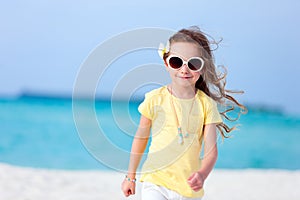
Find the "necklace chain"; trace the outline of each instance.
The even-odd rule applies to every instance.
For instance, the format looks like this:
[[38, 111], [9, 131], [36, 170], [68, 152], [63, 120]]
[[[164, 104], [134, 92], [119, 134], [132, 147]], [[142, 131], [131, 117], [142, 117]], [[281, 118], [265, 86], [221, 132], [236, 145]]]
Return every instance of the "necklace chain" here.
[[[173, 91], [172, 86], [170, 86], [171, 94], [171, 103], [173, 111], [174, 111], [177, 125], [178, 137], [178, 142], [179, 144], [183, 144], [184, 143], [184, 139], [182, 138], [187, 138], [189, 134], [188, 132], [189, 130], [189, 120], [192, 109], [194, 106], [195, 101], [196, 97], [195, 98], [196, 94], [196, 91], [195, 93], [192, 104], [190, 108], [189, 113], [187, 119], [187, 124], [186, 131], [187, 131], [184, 136], [182, 130], [182, 127], [179, 122], [178, 116], [174, 105], [173, 96]], [[183, 117], [183, 112], [182, 114], [182, 119]], [[183, 119], [182, 120], [183, 122]]]

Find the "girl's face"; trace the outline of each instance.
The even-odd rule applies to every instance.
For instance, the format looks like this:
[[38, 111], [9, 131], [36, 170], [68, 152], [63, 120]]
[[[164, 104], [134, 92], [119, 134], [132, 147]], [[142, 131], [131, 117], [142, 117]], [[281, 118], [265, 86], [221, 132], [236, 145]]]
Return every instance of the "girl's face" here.
[[[166, 62], [165, 61], [166, 68], [169, 73], [172, 80], [172, 83], [178, 86], [183, 87], [195, 87], [196, 82], [199, 78], [201, 74], [201, 70], [200, 72], [195, 72], [189, 69], [187, 65], [185, 64], [180, 68], [176, 70], [170, 68]], [[170, 55], [175, 55], [180, 57], [184, 60], [186, 61], [192, 57], [200, 57], [201, 54], [198, 46], [195, 44], [187, 42], [175, 42], [171, 44], [170, 49]]]

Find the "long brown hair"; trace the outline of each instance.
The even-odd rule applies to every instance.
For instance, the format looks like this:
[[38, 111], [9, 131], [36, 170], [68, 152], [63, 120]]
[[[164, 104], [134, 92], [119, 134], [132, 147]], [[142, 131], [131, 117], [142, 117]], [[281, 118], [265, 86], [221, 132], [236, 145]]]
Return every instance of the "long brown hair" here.
[[[214, 63], [214, 60], [212, 52], [211, 45], [216, 45], [217, 47], [219, 42], [213, 40], [209, 41], [205, 34], [198, 28], [198, 27], [194, 26], [188, 29], [183, 29], [179, 31], [170, 37], [169, 41], [170, 45], [176, 42], [188, 42], [197, 44], [200, 47], [202, 54], [201, 56], [205, 61], [203, 72], [197, 81], [195, 87], [202, 91], [217, 102], [224, 109], [220, 113], [224, 118], [230, 121], [234, 121], [238, 120], [241, 113], [246, 113], [247, 111], [246, 107], [237, 101], [234, 97], [228, 94], [239, 93], [243, 93], [243, 91], [237, 91], [229, 90], [225, 89], [227, 72], [225, 66], [222, 67], [224, 71], [223, 73], [217, 72], [217, 69]], [[223, 122], [223, 123], [216, 125], [221, 134], [223, 138], [229, 137], [229, 133], [236, 128], [236, 126], [230, 127]], [[229, 117], [228, 112], [236, 110], [236, 105], [239, 109], [237, 117], [233, 118]], [[167, 52], [163, 55], [164, 61], [168, 56], [169, 52]]]

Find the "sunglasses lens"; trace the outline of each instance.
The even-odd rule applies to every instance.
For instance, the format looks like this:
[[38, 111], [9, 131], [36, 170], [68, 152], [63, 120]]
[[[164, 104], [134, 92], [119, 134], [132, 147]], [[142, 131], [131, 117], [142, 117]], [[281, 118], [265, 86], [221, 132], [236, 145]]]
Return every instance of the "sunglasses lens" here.
[[169, 59], [169, 63], [170, 67], [175, 68], [173, 69], [178, 69], [182, 66], [183, 62], [181, 58], [177, 57], [172, 57]]
[[196, 71], [200, 69], [202, 67], [203, 63], [203, 61], [199, 59], [195, 58], [191, 58], [193, 59], [190, 59], [188, 63], [188, 67], [192, 70]]

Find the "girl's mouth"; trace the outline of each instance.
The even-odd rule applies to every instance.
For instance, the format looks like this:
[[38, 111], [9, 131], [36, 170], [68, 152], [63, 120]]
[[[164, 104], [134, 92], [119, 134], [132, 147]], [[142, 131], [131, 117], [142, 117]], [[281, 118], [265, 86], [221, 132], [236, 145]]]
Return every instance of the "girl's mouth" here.
[[182, 79], [189, 79], [193, 77], [191, 77], [179, 77]]

